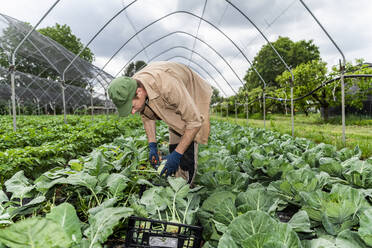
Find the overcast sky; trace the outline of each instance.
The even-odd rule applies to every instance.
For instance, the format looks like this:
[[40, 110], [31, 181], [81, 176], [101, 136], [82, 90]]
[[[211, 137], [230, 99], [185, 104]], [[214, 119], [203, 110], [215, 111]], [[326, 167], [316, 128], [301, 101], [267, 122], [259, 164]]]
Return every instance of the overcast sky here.
[[[114, 76], [134, 57], [134, 61], [140, 59], [147, 61], [160, 54], [155, 60], [170, 60], [181, 62], [190, 66], [215, 87], [221, 87], [227, 95], [234, 94], [227, 82], [237, 91], [248, 68], [255, 55], [266, 42], [253, 26], [238, 12], [224, 0], [208, 0], [204, 11], [205, 0], [137, 0], [114, 20], [96, 38], [89, 47], [95, 55], [94, 64], [101, 68], [120, 47], [138, 31], [139, 34], [124, 46], [104, 69]], [[329, 66], [337, 64], [341, 55], [303, 6], [299, 0], [234, 0], [230, 1], [243, 11], [262, 31], [270, 41], [275, 41], [279, 35], [288, 37], [294, 41], [311, 39], [320, 49], [322, 59], [327, 62]], [[372, 62], [372, 34], [371, 30], [372, 0], [305, 0], [305, 2], [326, 29], [343, 52], [347, 60], [353, 62], [358, 58], [362, 58], [367, 62]], [[51, 26], [56, 23], [69, 25], [73, 32], [85, 45], [106, 22], [125, 6], [133, 2], [133, 0], [61, 0], [40, 25], [39, 27]], [[35, 25], [55, 1], [51, 0], [1, 0], [0, 13], [8, 15], [22, 21]], [[187, 11], [191, 13], [174, 13], [141, 31], [147, 24], [176, 11]], [[202, 16], [206, 21], [201, 21], [199, 30], [199, 19], [195, 16]], [[155, 39], [159, 40], [148, 47]], [[225, 37], [226, 34], [235, 44]], [[237, 49], [243, 50], [244, 56]], [[196, 51], [191, 57], [191, 50]], [[144, 50], [135, 57], [140, 50]]]

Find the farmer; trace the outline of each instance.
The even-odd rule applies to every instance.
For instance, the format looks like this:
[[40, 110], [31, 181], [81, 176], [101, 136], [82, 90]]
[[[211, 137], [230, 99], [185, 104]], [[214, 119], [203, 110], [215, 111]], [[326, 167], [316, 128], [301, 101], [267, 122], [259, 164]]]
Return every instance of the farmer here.
[[150, 153], [149, 159], [151, 164], [157, 169], [159, 161], [156, 138], [156, 129], [155, 120], [162, 120], [168, 125], [169, 131], [169, 154], [167, 158], [166, 164], [160, 174], [168, 176], [173, 174], [177, 177], [182, 177], [191, 185], [197, 172], [197, 161], [198, 143], [207, 144], [210, 129], [209, 116], [209, 108], [212, 91], [210, 85], [203, 80], [200, 76], [185, 65], [172, 62], [168, 62], [161, 61], [151, 63], [138, 72], [132, 77], [118, 77], [111, 82], [108, 89], [109, 96], [118, 109], [119, 116], [125, 117], [131, 114], [140, 113], [148, 141]]

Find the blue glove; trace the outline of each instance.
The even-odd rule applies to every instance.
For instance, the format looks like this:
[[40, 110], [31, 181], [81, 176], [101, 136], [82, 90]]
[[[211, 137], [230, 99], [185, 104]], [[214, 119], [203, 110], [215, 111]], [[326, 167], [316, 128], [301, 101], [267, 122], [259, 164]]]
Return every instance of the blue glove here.
[[163, 169], [160, 174], [161, 177], [166, 171], [166, 176], [171, 176], [169, 175], [175, 174], [179, 167], [180, 161], [180, 160], [183, 155], [174, 150], [174, 151], [167, 156], [166, 157], [167, 161]]
[[157, 143], [155, 142], [150, 142], [149, 145], [150, 152], [149, 153], [149, 160], [151, 165], [156, 169], [160, 163], [159, 158], [157, 147]]

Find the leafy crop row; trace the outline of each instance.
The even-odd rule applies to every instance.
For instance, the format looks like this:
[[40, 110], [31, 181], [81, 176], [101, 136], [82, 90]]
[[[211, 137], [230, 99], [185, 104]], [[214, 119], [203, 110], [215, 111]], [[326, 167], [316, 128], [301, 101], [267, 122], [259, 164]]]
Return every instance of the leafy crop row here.
[[[67, 125], [63, 124], [62, 119], [58, 121], [54, 119], [53, 120], [34, 117], [27, 121], [27, 125], [15, 132], [2, 133], [0, 147], [12, 147], [16, 145], [20, 145], [19, 147], [6, 149], [0, 152], [0, 183], [4, 181], [20, 170], [24, 170], [25, 175], [32, 178], [36, 178], [43, 172], [56, 166], [63, 166], [71, 159], [89, 152], [100, 145], [111, 141], [125, 131], [124, 127], [139, 127], [138, 120], [131, 119], [127, 120], [108, 119], [104, 116], [96, 117], [93, 123], [89, 117], [74, 117], [72, 123]], [[31, 126], [35, 124], [36, 128]]]
[[204, 229], [204, 239], [209, 241], [204, 247], [303, 247], [310, 248], [333, 247], [337, 248], [356, 247], [371, 247], [372, 228], [368, 224], [372, 220], [369, 214], [372, 210], [370, 202], [372, 159], [359, 160], [361, 153], [357, 146], [354, 150], [347, 149], [337, 150], [332, 145], [316, 144], [308, 140], [299, 138], [293, 139], [288, 135], [281, 135], [274, 132], [257, 129], [249, 129], [222, 123], [219, 127], [222, 131], [212, 133], [212, 143], [200, 155], [200, 176], [197, 184], [203, 185], [206, 195], [198, 215]]
[[57, 120], [54, 122], [46, 122], [40, 125], [40, 120], [38, 118], [32, 117], [35, 122], [16, 131], [9, 131], [0, 135], [0, 140], [2, 141], [0, 144], [0, 151], [12, 148], [22, 148], [28, 146], [39, 146], [46, 142], [57, 140], [65, 139], [67, 137], [75, 134], [90, 126], [91, 122], [90, 120], [84, 119], [78, 124], [72, 126], [69, 122], [66, 126], [62, 124], [61, 120]]
[[[0, 233], [0, 242], [5, 246], [16, 247], [15, 240], [21, 244], [31, 244], [38, 247], [101, 247], [123, 243], [127, 225], [126, 219], [131, 215], [203, 226], [204, 247], [249, 247], [264, 248], [268, 247], [313, 248], [329, 247], [338, 248], [364, 248], [372, 246], [372, 220], [371, 189], [372, 159], [360, 160], [359, 148], [337, 150], [332, 146], [279, 134], [274, 132], [242, 127], [227, 123], [213, 122], [209, 146], [200, 146], [198, 169], [195, 188], [190, 189], [182, 179], [162, 178], [148, 164], [147, 139], [142, 129], [128, 128], [124, 136], [96, 149], [87, 156], [68, 161], [70, 166], [65, 168], [57, 167], [44, 173], [35, 180], [30, 180], [20, 171], [7, 180], [0, 191], [0, 223], [3, 227]], [[161, 137], [165, 136], [167, 129], [163, 125], [157, 130]], [[159, 139], [161, 150], [166, 150], [166, 141]], [[53, 240], [50, 236], [48, 230], [53, 230]]]

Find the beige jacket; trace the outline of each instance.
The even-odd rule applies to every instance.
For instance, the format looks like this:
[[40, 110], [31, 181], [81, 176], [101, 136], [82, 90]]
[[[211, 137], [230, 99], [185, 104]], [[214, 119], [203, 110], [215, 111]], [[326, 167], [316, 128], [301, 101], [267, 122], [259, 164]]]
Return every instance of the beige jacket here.
[[[207, 83], [199, 76], [194, 72], [184, 65], [172, 62], [159, 61], [151, 63], [135, 74], [133, 78], [141, 81], [145, 88], [149, 99], [148, 104], [158, 117], [166, 123], [171, 128], [183, 136], [186, 129], [190, 129], [202, 126], [195, 138], [196, 143], [207, 144], [210, 129], [209, 116], [209, 108], [212, 92], [211, 86]], [[156, 118], [148, 115], [141, 115], [143, 123]]]

